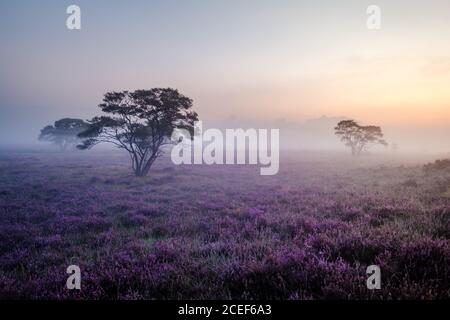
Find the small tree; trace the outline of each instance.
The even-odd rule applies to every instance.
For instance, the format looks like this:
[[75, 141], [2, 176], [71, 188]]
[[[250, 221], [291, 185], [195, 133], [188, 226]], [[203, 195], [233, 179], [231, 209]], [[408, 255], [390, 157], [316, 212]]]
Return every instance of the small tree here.
[[383, 134], [381, 128], [377, 126], [361, 126], [353, 120], [345, 120], [338, 123], [337, 127], [335, 127], [335, 134], [344, 142], [346, 146], [350, 147], [354, 156], [360, 155], [362, 151], [375, 144], [379, 144], [387, 146], [387, 142], [383, 138]]
[[53, 143], [57, 145], [64, 150], [79, 143], [80, 141], [78, 137], [78, 134], [87, 129], [89, 124], [84, 121], [80, 119], [67, 118], [63, 118], [55, 122], [53, 126], [49, 125], [43, 128], [40, 133], [38, 139], [42, 141], [47, 141]]
[[133, 170], [138, 177], [147, 175], [153, 163], [162, 153], [161, 148], [165, 145], [173, 143], [170, 138], [174, 129], [183, 129], [193, 133], [194, 129], [194, 122], [198, 120], [198, 114], [192, 111], [192, 100], [184, 96], [174, 89], [168, 88], [155, 88], [148, 90], [137, 90], [133, 92], [126, 91], [120, 92], [109, 92], [104, 95], [103, 102], [99, 106], [103, 112], [112, 116], [94, 117], [91, 121], [88, 129], [80, 133], [79, 137], [85, 139], [78, 149], [88, 149], [102, 142], [110, 143], [128, 152], [130, 156]]

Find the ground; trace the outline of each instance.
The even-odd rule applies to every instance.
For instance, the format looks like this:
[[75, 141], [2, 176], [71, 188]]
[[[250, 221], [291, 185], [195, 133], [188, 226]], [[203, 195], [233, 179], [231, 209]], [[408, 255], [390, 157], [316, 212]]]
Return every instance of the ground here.
[[[424, 160], [387, 159], [383, 156], [366, 156], [356, 159], [341, 153], [302, 152], [282, 154], [279, 175], [261, 177], [257, 166], [173, 166], [168, 158], [160, 158], [146, 178], [133, 177], [127, 155], [111, 151], [55, 153], [6, 151], [0, 154], [0, 298], [63, 299], [395, 299], [450, 299], [450, 171], [428, 172], [423, 169]], [[381, 267], [382, 281], [381, 290], [367, 290], [366, 266], [375, 264]], [[81, 267], [81, 291], [66, 289], [66, 268], [73, 264]]]

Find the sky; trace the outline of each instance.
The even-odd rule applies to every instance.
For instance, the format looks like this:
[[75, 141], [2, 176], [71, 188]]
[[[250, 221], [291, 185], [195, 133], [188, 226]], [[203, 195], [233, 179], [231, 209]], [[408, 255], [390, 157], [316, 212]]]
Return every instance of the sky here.
[[[286, 0], [187, 0], [133, 1], [95, 0], [48, 1], [0, 0], [0, 144], [34, 142], [42, 127], [62, 117], [90, 118], [100, 112], [97, 107], [106, 91], [144, 89], [155, 87], [173, 87], [194, 100], [194, 107], [204, 121], [227, 123], [228, 119], [239, 119], [256, 123], [303, 122], [323, 116], [353, 118], [365, 124], [377, 124], [406, 139], [414, 132], [418, 135], [425, 130], [438, 140], [450, 125], [450, 0], [388, 0], [341, 0], [290, 1]], [[67, 18], [66, 9], [71, 3], [81, 7], [81, 30], [67, 30], [65, 23]], [[366, 25], [368, 5], [378, 5], [381, 9], [381, 30], [369, 30]]]

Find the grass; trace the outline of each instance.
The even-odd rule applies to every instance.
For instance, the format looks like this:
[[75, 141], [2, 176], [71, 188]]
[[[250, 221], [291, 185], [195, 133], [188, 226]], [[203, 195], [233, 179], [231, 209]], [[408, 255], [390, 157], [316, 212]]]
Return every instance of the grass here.
[[[450, 299], [449, 272], [450, 261], [448, 171], [423, 170], [423, 166], [410, 160], [374, 157], [364, 157], [355, 161], [346, 155], [319, 153], [282, 154], [279, 174], [275, 176], [260, 176], [257, 166], [173, 166], [168, 159], [159, 159], [148, 177], [138, 178], [131, 176], [128, 160], [125, 155], [113, 152], [74, 153], [69, 154], [23, 153], [0, 153], [0, 298], [57, 299], [355, 299]], [[66, 269], [70, 263], [78, 264], [82, 271], [82, 290], [77, 292], [66, 290]], [[378, 264], [382, 271], [382, 290], [371, 291], [366, 288], [366, 266]]]

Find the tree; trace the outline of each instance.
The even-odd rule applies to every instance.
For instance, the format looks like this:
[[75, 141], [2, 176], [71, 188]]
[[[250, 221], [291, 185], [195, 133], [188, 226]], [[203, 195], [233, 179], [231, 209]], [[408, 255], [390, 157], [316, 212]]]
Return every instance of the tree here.
[[194, 122], [198, 120], [198, 114], [192, 111], [192, 100], [172, 88], [156, 88], [148, 90], [137, 90], [133, 92], [126, 91], [118, 92], [109, 92], [104, 95], [103, 102], [99, 106], [103, 112], [110, 115], [95, 117], [89, 121], [89, 128], [78, 135], [85, 140], [77, 147], [81, 149], [88, 149], [102, 142], [109, 143], [127, 151], [130, 155], [133, 171], [138, 177], [147, 175], [153, 163], [162, 153], [162, 146], [174, 143], [170, 138], [174, 129], [183, 129], [193, 133], [194, 129]]
[[38, 138], [39, 140], [51, 142], [61, 147], [61, 149], [66, 150], [70, 146], [74, 146], [79, 143], [78, 134], [87, 129], [89, 124], [84, 121], [80, 119], [67, 118], [63, 118], [55, 122], [53, 126], [49, 125], [42, 129]]
[[387, 146], [387, 142], [383, 138], [383, 134], [381, 128], [377, 126], [361, 126], [353, 120], [343, 120], [345, 121], [340, 121], [335, 129], [335, 134], [344, 142], [346, 146], [350, 147], [354, 156], [360, 155], [362, 151], [366, 149], [375, 144], [379, 144]]

